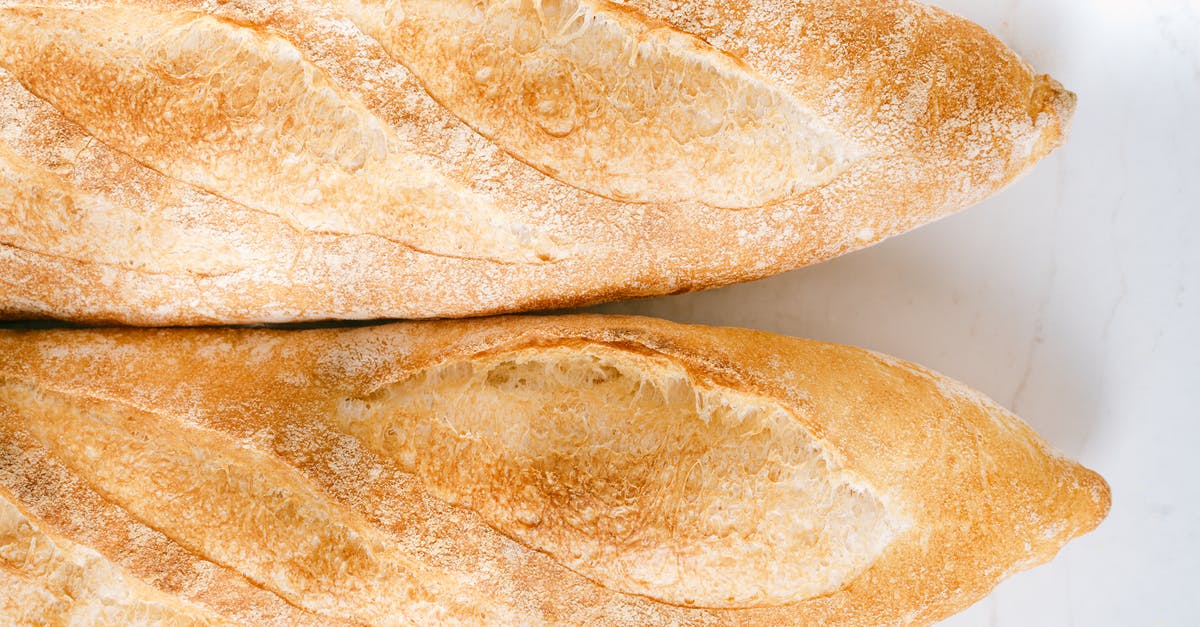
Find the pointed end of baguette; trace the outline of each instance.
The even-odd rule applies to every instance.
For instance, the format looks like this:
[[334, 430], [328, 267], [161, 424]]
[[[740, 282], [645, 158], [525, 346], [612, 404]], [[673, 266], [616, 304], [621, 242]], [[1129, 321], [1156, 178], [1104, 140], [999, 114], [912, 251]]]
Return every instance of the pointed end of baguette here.
[[1091, 532], [1105, 520], [1110, 512], [1112, 503], [1111, 488], [1105, 479], [1095, 471], [1081, 466], [1077, 474], [1078, 488], [1081, 503], [1079, 509], [1079, 526], [1077, 535], [1081, 535]]
[[1039, 546], [1038, 557], [1031, 562], [1020, 564], [1018, 570], [1049, 562], [1070, 542], [1095, 530], [1107, 517], [1111, 508], [1111, 489], [1106, 480], [1098, 473], [1074, 461], [1060, 457], [1056, 462], [1067, 466], [1058, 472], [1054, 486], [1047, 486], [1043, 502], [1046, 507], [1044, 527], [1035, 542]]
[[1062, 145], [1067, 138], [1076, 108], [1077, 100], [1076, 94], [1064, 88], [1062, 84], [1048, 75], [1035, 76], [1032, 94], [1029, 104], [1029, 114], [1036, 128], [1041, 132], [1028, 159], [1030, 165], [1041, 159]]

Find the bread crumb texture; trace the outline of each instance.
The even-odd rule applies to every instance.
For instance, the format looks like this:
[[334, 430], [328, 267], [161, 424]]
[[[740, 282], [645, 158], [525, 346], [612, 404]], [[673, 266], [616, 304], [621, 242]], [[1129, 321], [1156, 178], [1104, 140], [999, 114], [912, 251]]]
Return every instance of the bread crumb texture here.
[[1075, 98], [976, 25], [911, 1], [545, 0], [64, 0], [34, 3], [0, 0], [0, 199], [0, 317], [47, 316], [81, 321], [173, 325], [368, 318], [426, 318], [489, 314], [687, 291], [767, 276], [861, 248], [967, 206], [999, 190], [1063, 141]]
[[675, 604], [726, 607], [783, 604], [834, 591], [876, 559], [895, 533], [882, 505], [861, 483], [832, 463], [782, 405], [724, 388], [703, 389], [677, 366], [594, 346], [588, 349], [529, 350], [440, 365], [363, 398], [346, 398], [334, 417], [340, 429], [361, 439], [366, 447], [397, 460], [404, 471], [416, 473], [435, 496], [474, 509], [492, 526], [610, 588]]
[[928, 624], [975, 602], [1007, 575], [1048, 560], [1068, 540], [1095, 527], [1108, 511], [1108, 488], [1098, 476], [1054, 452], [1021, 422], [977, 393], [922, 368], [865, 351], [739, 330], [689, 327], [638, 318], [569, 316], [398, 324], [350, 330], [104, 330], [0, 332], [0, 602], [20, 624], [214, 623], [295, 625], [340, 624]]
[[468, 124], [519, 158], [564, 182], [613, 199], [638, 202], [691, 200], [722, 207], [752, 207], [787, 199], [800, 192], [827, 183], [848, 167], [858, 151], [784, 90], [702, 40], [612, 2], [592, 0], [503, 1], [499, 2], [392, 0], [357, 4], [351, 12], [356, 22], [394, 57], [415, 73], [432, 95]]

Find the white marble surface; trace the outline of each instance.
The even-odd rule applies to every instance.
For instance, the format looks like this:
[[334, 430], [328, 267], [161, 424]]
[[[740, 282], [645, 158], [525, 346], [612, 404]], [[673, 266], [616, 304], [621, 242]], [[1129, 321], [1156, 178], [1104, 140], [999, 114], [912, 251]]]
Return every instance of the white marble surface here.
[[936, 0], [942, 5], [991, 29], [1041, 71], [1051, 73], [1079, 95], [1079, 107], [1068, 144], [1005, 192], [966, 212], [859, 253], [768, 280], [698, 294], [600, 307], [603, 311], [647, 314], [682, 321], [741, 326], [864, 346], [930, 366], [982, 390], [1023, 417], [1056, 446], [1102, 473], [1112, 485], [1115, 507], [1099, 530], [1068, 545], [1053, 563], [1012, 577], [987, 598], [944, 624], [952, 626], [1200, 626], [1200, 2], [1135, 2], [1128, 0]]

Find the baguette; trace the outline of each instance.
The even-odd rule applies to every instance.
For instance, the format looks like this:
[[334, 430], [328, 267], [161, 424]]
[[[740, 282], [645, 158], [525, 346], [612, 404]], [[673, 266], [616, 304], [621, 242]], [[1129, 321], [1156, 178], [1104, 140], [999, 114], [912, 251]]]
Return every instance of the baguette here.
[[1075, 97], [1031, 68], [978, 25], [908, 0], [815, 2], [668, 0], [419, 0], [227, 0], [60, 1], [37, 5], [0, 0], [0, 317], [42, 317], [146, 325], [253, 323], [329, 319], [454, 317], [554, 307], [696, 290], [775, 274], [863, 247], [965, 207], [999, 190], [1062, 142]]
[[[641, 318], [578, 315], [403, 323], [375, 327], [289, 331], [250, 329], [0, 331], [0, 529], [1, 599], [44, 590], [80, 607], [101, 582], [114, 618], [148, 603], [184, 618], [248, 624], [675, 624], [849, 625], [928, 624], [969, 606], [1005, 577], [1050, 559], [1065, 542], [1097, 526], [1110, 506], [1104, 479], [1055, 452], [1018, 419], [977, 393], [923, 368], [864, 350], [736, 329], [688, 326]], [[31, 536], [41, 552], [86, 553], [67, 570], [48, 570], [20, 557]]]

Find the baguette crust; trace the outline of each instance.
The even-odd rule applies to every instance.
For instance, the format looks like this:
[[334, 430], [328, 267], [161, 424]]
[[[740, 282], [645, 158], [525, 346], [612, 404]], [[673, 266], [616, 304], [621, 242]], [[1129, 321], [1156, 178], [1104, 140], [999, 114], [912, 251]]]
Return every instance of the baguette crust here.
[[393, 131], [355, 99], [344, 93], [286, 41], [265, 31], [194, 12], [155, 12], [120, 6], [79, 9], [16, 6], [4, 10], [0, 26], [0, 54], [6, 67], [21, 83], [101, 142], [172, 178], [224, 197], [244, 208], [274, 215], [296, 231], [350, 235], [371, 234], [432, 254], [488, 258], [510, 262], [537, 262], [538, 256], [522, 249], [513, 230], [532, 231], [530, 226], [508, 227], [485, 198], [477, 197], [421, 162]]
[[[974, 24], [912, 2], [662, 1], [485, 3], [494, 20], [470, 32], [458, 2], [303, 0], [299, 2], [168, 0], [54, 2], [39, 9], [1, 0], [0, 139], [31, 174], [16, 179], [0, 166], [0, 192], [12, 197], [26, 179], [57, 177], [63, 195], [87, 200], [38, 206], [42, 220], [14, 229], [21, 202], [0, 205], [0, 317], [43, 317], [156, 325], [481, 315], [696, 290], [775, 274], [863, 247], [965, 207], [1000, 189], [1062, 142], [1075, 98]], [[475, 91], [483, 63], [457, 53], [475, 43], [519, 45], [514, 24], [545, 39], [520, 65], [491, 67], [507, 89]], [[158, 47], [175, 62], [205, 70], [185, 89], [140, 60]], [[585, 52], [617, 50], [624, 42], [644, 48], [622, 80]], [[48, 74], [40, 63], [52, 57], [62, 71], [103, 68], [122, 91]], [[103, 28], [118, 29], [114, 41], [158, 41], [94, 55]], [[173, 23], [222, 34], [202, 37], [171, 36]], [[157, 94], [154, 105], [120, 94]], [[257, 108], [237, 99], [249, 88]], [[227, 79], [217, 65], [248, 81]], [[325, 127], [344, 120], [347, 133]], [[694, 94], [710, 94], [708, 109]]]
[[8, 490], [0, 487], [0, 611], [10, 623], [35, 625], [58, 624], [135, 624], [230, 625], [216, 614], [157, 590], [132, 577], [99, 554], [46, 530], [46, 525], [22, 509]]
[[461, 0], [416, 1], [388, 0], [349, 5], [355, 22], [417, 76], [434, 97], [456, 115], [523, 161], [562, 181], [611, 199], [638, 202], [694, 201], [719, 207], [755, 207], [788, 199], [803, 191], [828, 183], [851, 164], [858, 151], [785, 91], [700, 39], [607, 0], [478, 3]]
[[[381, 607], [404, 619], [534, 624], [928, 624], [967, 607], [1007, 576], [1050, 559], [1066, 541], [1095, 527], [1109, 510], [1109, 491], [1101, 477], [1055, 453], [1018, 419], [976, 393], [924, 369], [867, 351], [737, 329], [691, 327], [637, 317], [565, 316], [398, 324], [357, 329], [273, 330], [96, 330], [0, 332], [0, 483], [38, 523], [94, 550], [163, 591], [239, 622], [284, 623], [295, 618], [378, 622]], [[809, 558], [833, 567], [818, 578], [813, 567], [787, 568]], [[383, 567], [394, 569], [386, 590], [370, 583]], [[216, 576], [204, 577], [181, 565], [200, 561]], [[311, 560], [301, 556], [318, 542], [330, 548]], [[227, 591], [211, 601], [205, 586]], [[245, 590], [242, 576], [264, 589]], [[121, 543], [126, 534], [151, 540]]]

